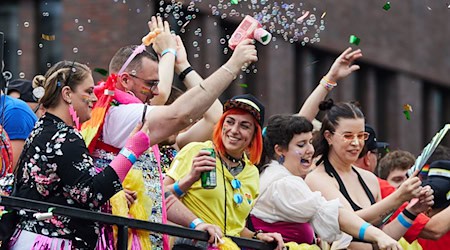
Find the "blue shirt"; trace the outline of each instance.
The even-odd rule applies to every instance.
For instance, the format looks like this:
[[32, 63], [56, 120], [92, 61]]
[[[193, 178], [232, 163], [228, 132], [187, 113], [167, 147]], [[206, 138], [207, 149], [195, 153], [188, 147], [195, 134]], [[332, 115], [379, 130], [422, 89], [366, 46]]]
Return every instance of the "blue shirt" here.
[[33, 128], [37, 120], [37, 116], [33, 113], [31, 109], [24, 101], [5, 95], [0, 95], [0, 122], [5, 130], [8, 134], [10, 140], [23, 140], [27, 139]]

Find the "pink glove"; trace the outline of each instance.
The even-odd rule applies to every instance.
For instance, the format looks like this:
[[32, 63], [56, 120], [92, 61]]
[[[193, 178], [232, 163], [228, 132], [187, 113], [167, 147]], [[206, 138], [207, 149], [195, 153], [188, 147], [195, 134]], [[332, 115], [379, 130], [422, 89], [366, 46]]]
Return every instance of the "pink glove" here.
[[150, 141], [148, 135], [142, 131], [138, 131], [137, 133], [128, 139], [124, 148], [120, 152], [113, 160], [110, 165], [116, 172], [121, 182], [123, 181], [131, 167], [140, 155], [146, 150], [150, 147]]

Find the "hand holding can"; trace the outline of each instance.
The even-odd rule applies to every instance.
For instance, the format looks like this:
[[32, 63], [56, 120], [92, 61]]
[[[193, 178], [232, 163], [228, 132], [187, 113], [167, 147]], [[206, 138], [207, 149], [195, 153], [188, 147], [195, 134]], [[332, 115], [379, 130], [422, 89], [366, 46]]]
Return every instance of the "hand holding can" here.
[[[210, 171], [206, 171], [201, 173], [201, 183], [203, 188], [208, 189], [214, 189], [217, 185], [216, 170], [214, 167], [214, 169]], [[216, 154], [214, 150], [214, 148], [204, 148], [203, 151], [207, 151], [210, 152], [210, 157], [211, 157], [215, 159], [216, 158]]]

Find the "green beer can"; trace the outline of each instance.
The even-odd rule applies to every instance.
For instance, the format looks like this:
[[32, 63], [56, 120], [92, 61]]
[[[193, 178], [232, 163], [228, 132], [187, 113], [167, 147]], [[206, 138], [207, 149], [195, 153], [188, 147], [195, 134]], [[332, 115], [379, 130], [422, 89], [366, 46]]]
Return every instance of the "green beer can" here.
[[[203, 188], [206, 189], [214, 189], [217, 185], [216, 170], [214, 167], [214, 169], [210, 171], [206, 171], [201, 173], [201, 183]], [[214, 148], [204, 148], [202, 150], [211, 152], [210, 153], [210, 157], [216, 158], [216, 154], [215, 153]]]

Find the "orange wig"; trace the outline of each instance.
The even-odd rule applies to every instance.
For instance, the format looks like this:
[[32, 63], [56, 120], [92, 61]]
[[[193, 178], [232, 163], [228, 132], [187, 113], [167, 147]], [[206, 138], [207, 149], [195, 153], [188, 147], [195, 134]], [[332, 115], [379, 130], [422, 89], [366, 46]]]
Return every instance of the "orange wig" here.
[[[225, 118], [229, 115], [233, 114], [242, 115], [248, 113], [246, 110], [234, 108], [226, 111], [221, 117], [215, 126], [213, 134], [213, 142], [215, 146], [218, 153], [222, 156], [226, 155], [226, 150], [223, 144], [222, 137], [222, 131]], [[252, 141], [246, 151], [248, 152], [250, 161], [255, 165], [259, 163], [261, 158], [263, 146], [263, 142], [262, 137], [261, 128], [257, 120], [253, 117], [253, 122], [255, 126], [255, 132]]]

